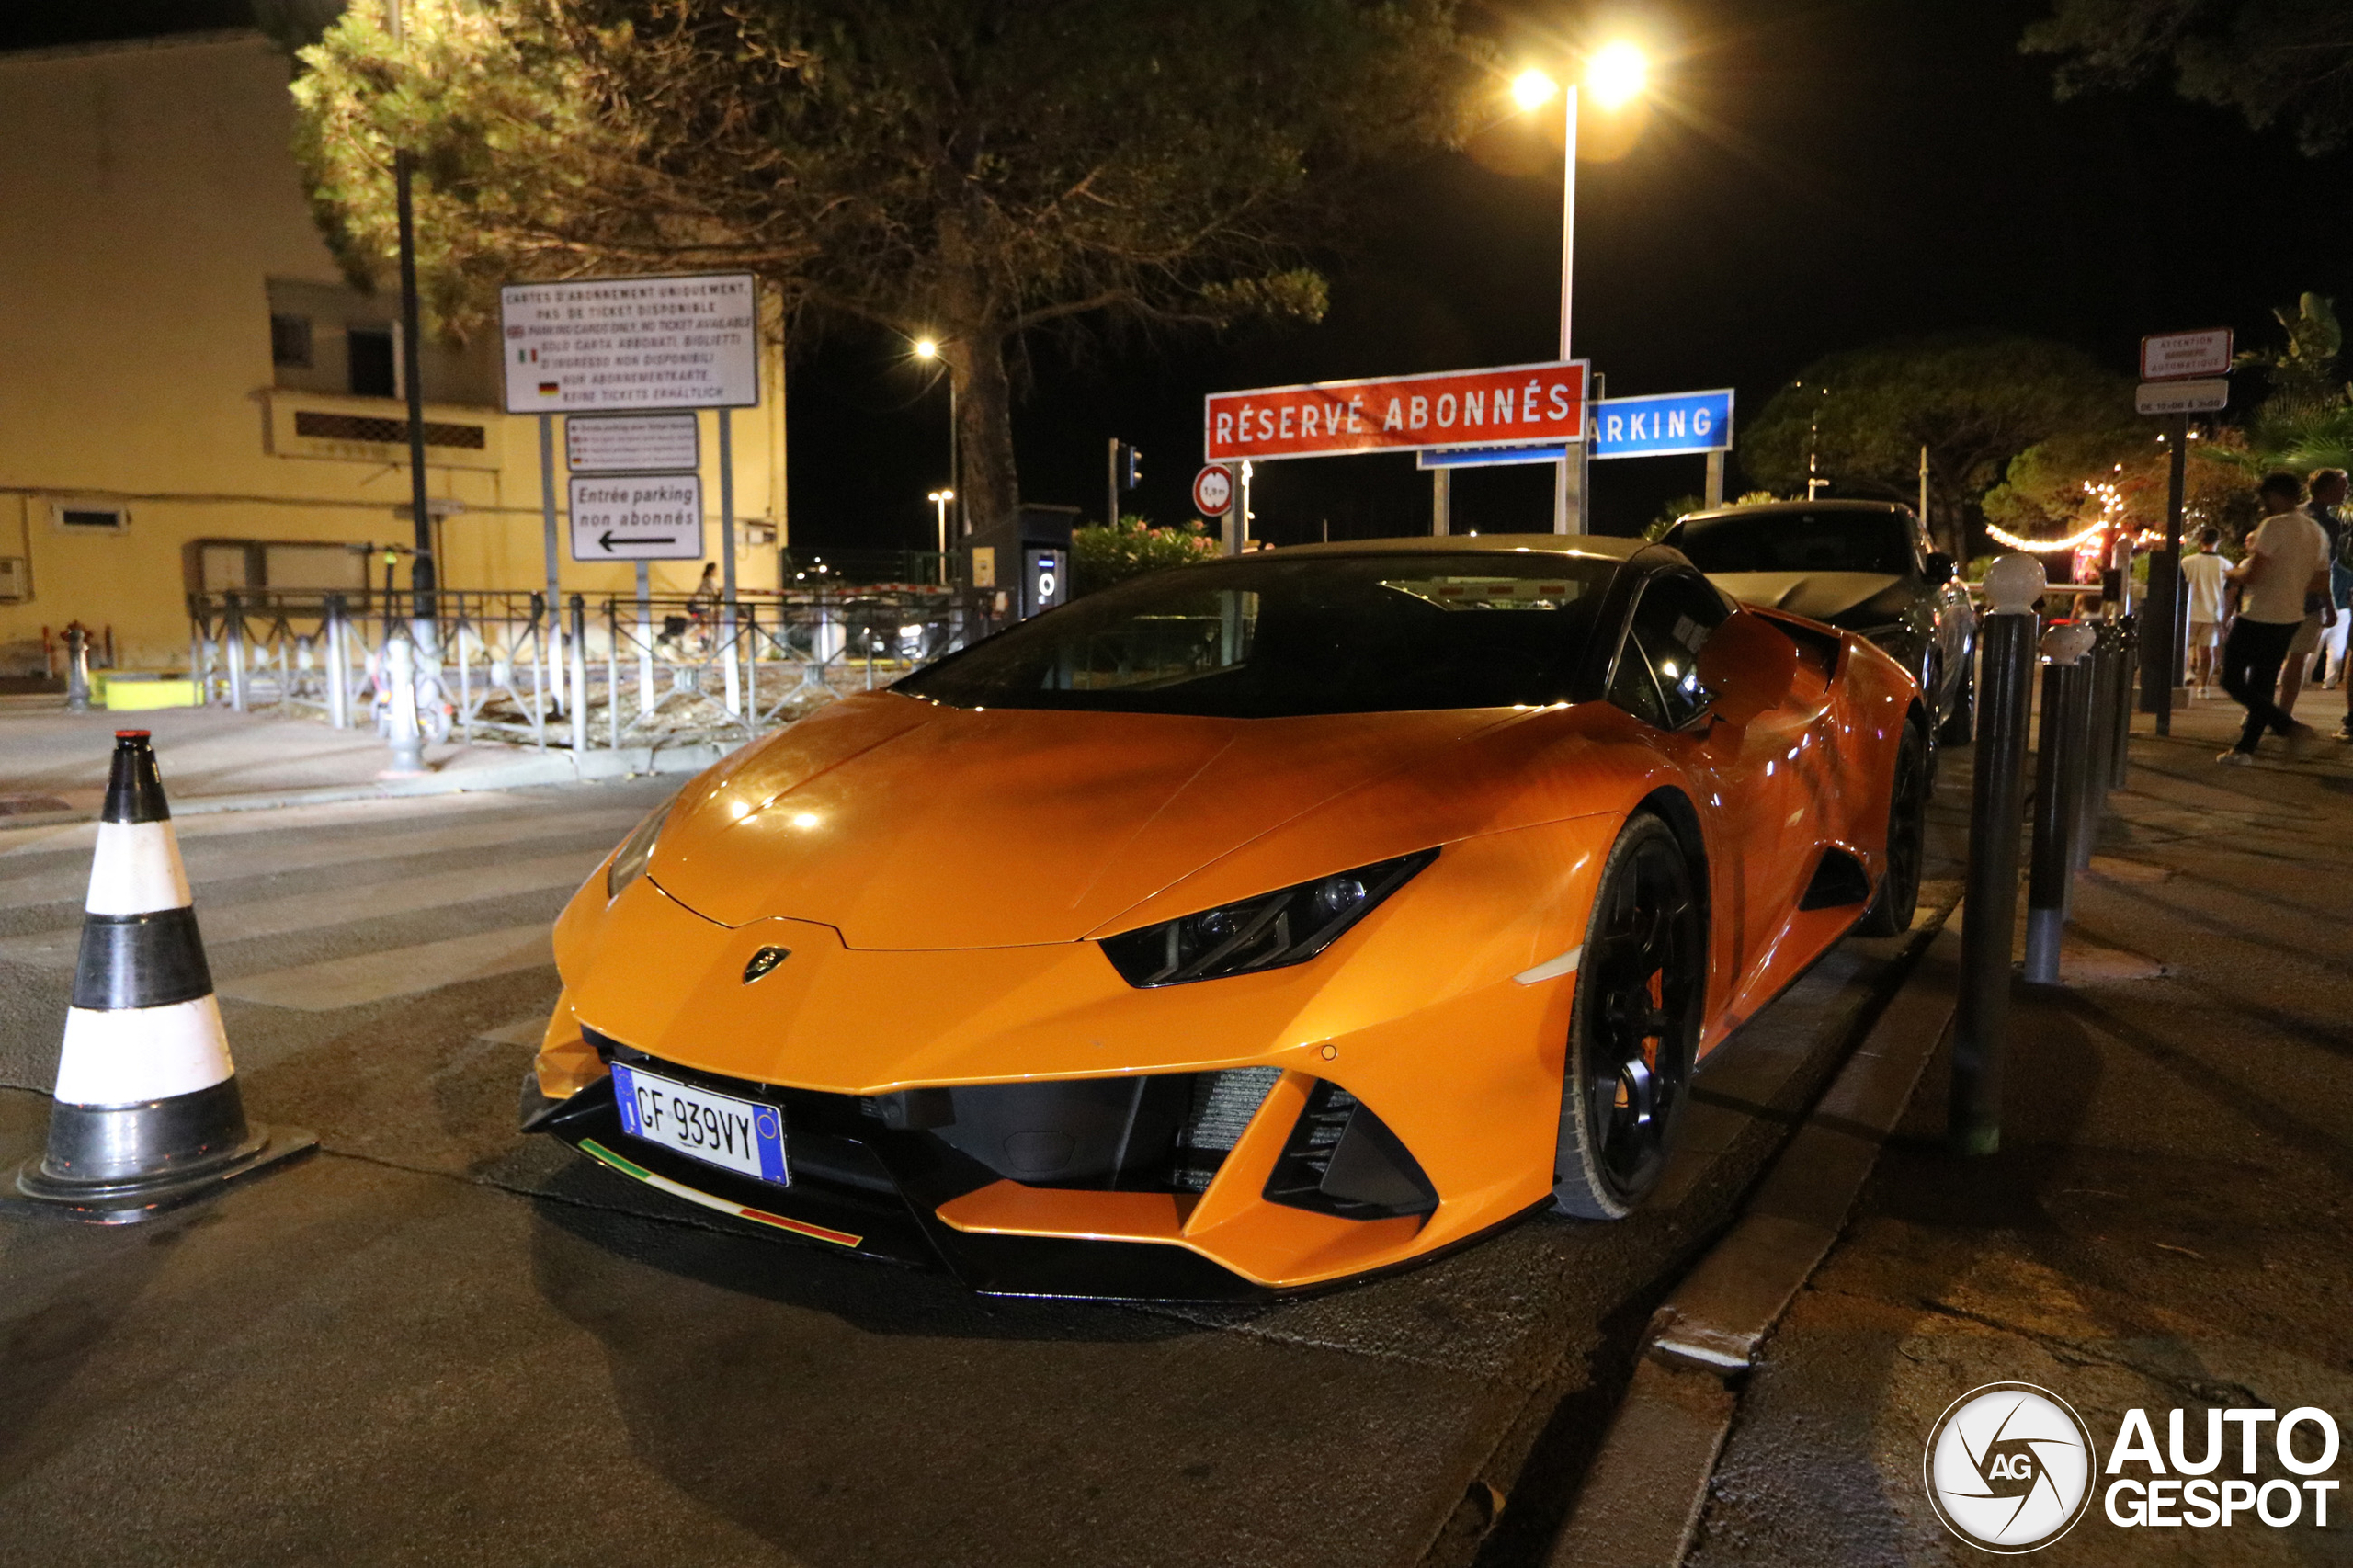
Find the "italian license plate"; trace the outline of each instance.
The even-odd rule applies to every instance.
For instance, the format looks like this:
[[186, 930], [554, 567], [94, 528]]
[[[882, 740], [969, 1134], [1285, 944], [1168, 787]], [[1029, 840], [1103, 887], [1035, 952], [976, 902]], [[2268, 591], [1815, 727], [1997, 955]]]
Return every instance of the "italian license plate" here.
[[625, 1132], [700, 1161], [780, 1186], [790, 1185], [786, 1159], [782, 1113], [775, 1107], [715, 1093], [617, 1062], [611, 1068], [621, 1122]]

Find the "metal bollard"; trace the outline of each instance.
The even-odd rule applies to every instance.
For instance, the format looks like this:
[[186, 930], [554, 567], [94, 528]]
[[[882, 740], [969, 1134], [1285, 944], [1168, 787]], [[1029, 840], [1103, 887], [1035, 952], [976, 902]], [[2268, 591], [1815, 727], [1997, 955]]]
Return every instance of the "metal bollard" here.
[[91, 710], [88, 657], [88, 635], [78, 624], [69, 624], [63, 633], [66, 645], [68, 665], [66, 710], [74, 713], [85, 713]]
[[349, 707], [348, 629], [345, 598], [340, 595], [329, 595], [325, 601], [326, 677], [328, 715], [331, 727], [339, 730], [351, 728]]
[[2106, 713], [2112, 699], [2114, 650], [2104, 621], [2094, 621], [2083, 627], [2089, 636], [2075, 708], [2071, 717], [2069, 736], [2080, 780], [2075, 795], [2075, 820], [2068, 844], [2070, 867], [2076, 871], [2086, 869], [2105, 804], [2109, 752], [2104, 741], [2107, 729]]
[[585, 598], [575, 592], [570, 598], [570, 637], [572, 693], [571, 709], [573, 751], [576, 759], [585, 755], [587, 748], [587, 679], [585, 652]]
[[228, 677], [230, 702], [233, 711], [246, 711], [244, 641], [242, 607], [238, 595], [223, 595], [223, 616], [221, 646]]
[[2111, 717], [2110, 753], [2108, 778], [2110, 790], [2124, 788], [2127, 782], [2135, 678], [2140, 669], [2140, 624], [2137, 617], [2128, 615], [2116, 622], [2119, 645], [2119, 687]]
[[385, 772], [392, 776], [411, 776], [425, 773], [422, 756], [423, 744], [416, 707], [415, 651], [408, 638], [396, 631], [387, 639], [384, 661], [390, 707], [390, 763]]
[[2086, 656], [2096, 638], [2090, 627], [2073, 624], [2054, 626], [2042, 635], [2042, 705], [2036, 765], [2024, 973], [2029, 983], [2057, 983], [2063, 928], [2069, 911], [2075, 841], [2082, 833], [2081, 803], [2086, 793], [2085, 698], [2093, 670]]
[[2030, 555], [2013, 553], [1997, 560], [1987, 572], [1984, 584], [1990, 608], [1982, 624], [1983, 662], [1981, 665], [1960, 989], [1954, 1027], [1948, 1136], [1957, 1153], [1989, 1155], [1999, 1148], [2002, 1076], [2010, 988], [2026, 743], [2038, 624], [2034, 611], [2046, 582], [2041, 562]]

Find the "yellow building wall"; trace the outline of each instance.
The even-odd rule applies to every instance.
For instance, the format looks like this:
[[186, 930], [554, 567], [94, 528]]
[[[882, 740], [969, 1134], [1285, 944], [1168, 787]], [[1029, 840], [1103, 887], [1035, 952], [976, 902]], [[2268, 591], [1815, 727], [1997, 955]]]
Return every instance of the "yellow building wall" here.
[[[409, 482], [403, 447], [288, 441], [291, 407], [404, 420], [400, 402], [277, 390], [266, 284], [273, 278], [337, 285], [342, 279], [313, 223], [291, 156], [290, 64], [256, 33], [0, 56], [0, 555], [25, 557], [31, 597], [0, 604], [0, 674], [23, 671], [42, 638], [72, 621], [112, 631], [122, 667], [182, 667], [189, 655], [184, 548], [200, 538], [406, 543]], [[530, 590], [545, 584], [537, 420], [488, 408], [427, 402], [426, 419], [485, 426], [483, 451], [427, 454], [428, 494], [463, 507], [442, 523], [444, 587]], [[776, 550], [750, 542], [756, 524], [785, 540], [781, 387], [770, 352], [762, 408], [734, 412], [739, 584], [754, 592], [777, 585]], [[574, 563], [560, 551], [560, 590], [597, 596], [631, 590], [631, 567]], [[719, 557], [717, 414], [702, 413], [707, 552]], [[70, 531], [55, 521], [60, 502], [126, 509], [120, 533]], [[689, 592], [699, 562], [657, 563], [655, 592]], [[555, 430], [558, 511], [565, 494], [561, 422]]]

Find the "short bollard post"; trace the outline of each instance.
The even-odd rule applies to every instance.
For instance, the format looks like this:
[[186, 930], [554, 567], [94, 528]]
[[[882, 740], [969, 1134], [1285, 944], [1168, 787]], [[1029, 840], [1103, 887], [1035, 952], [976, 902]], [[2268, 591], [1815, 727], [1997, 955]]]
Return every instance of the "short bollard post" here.
[[2094, 643], [2094, 631], [2079, 623], [2052, 626], [2042, 636], [2042, 707], [2037, 752], [2024, 973], [2029, 983], [2056, 983], [2074, 863], [2073, 844], [2081, 828], [2080, 803], [2085, 793], [2084, 695], [2090, 668], [2086, 655]]
[[1981, 634], [1983, 646], [1960, 984], [1954, 1028], [1948, 1137], [1958, 1153], [1990, 1155], [1999, 1148], [2002, 1075], [2010, 989], [2026, 742], [2038, 623], [2034, 608], [2047, 583], [2040, 562], [2030, 555], [2011, 552], [1994, 562], [1984, 580], [1989, 606]]
[[395, 778], [423, 774], [423, 744], [416, 704], [415, 649], [400, 629], [387, 637], [384, 662], [389, 700], [391, 761], [385, 774]]
[[2117, 622], [2120, 677], [2112, 715], [2111, 749], [2108, 778], [2110, 790], [2125, 787], [2129, 767], [2131, 716], [2134, 710], [2134, 684], [2140, 659], [2140, 623], [2136, 616], [2126, 616]]
[[570, 598], [571, 713], [574, 755], [575, 759], [585, 755], [587, 748], [588, 699], [585, 646], [585, 612], [584, 596], [575, 592]]
[[244, 638], [242, 603], [237, 594], [223, 595], [223, 614], [221, 647], [228, 678], [230, 704], [233, 711], [244, 712], [247, 709]]
[[64, 632], [68, 659], [66, 710], [74, 713], [85, 713], [92, 710], [88, 665], [88, 639], [86, 631], [77, 624], [69, 624]]
[[342, 595], [328, 595], [324, 608], [326, 653], [326, 693], [330, 727], [339, 730], [350, 728], [349, 700], [348, 630], [346, 600]]
[[2075, 745], [2081, 755], [2081, 787], [2077, 796], [2075, 828], [2070, 842], [2071, 864], [2075, 870], [2087, 869], [2111, 783], [2112, 761], [2112, 713], [2121, 673], [2121, 648], [2113, 622], [2104, 619], [2089, 624], [2092, 639], [2076, 720]]

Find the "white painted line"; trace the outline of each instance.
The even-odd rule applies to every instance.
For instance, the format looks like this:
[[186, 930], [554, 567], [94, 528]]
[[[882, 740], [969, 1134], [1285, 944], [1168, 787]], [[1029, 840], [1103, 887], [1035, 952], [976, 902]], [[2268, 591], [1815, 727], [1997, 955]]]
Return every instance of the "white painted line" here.
[[1581, 963], [1582, 948], [1581, 944], [1552, 959], [1517, 974], [1513, 979], [1521, 985], [1532, 985], [1575, 972]]
[[485, 1042], [537, 1049], [544, 1039], [548, 1023], [546, 1013], [539, 1013], [517, 1021], [478, 1033], [474, 1039]]
[[57, 1101], [80, 1106], [118, 1106], [165, 1098], [207, 1088], [230, 1077], [233, 1068], [216, 997], [210, 995], [164, 1006], [106, 1011], [69, 1008], [55, 1092]]
[[128, 916], [188, 907], [193, 900], [170, 822], [133, 824], [100, 823], [84, 904], [87, 914]]
[[327, 1011], [421, 994], [464, 982], [552, 965], [551, 926], [541, 924], [504, 928], [440, 941], [278, 970], [220, 983], [217, 991], [224, 997], [304, 1011]]

